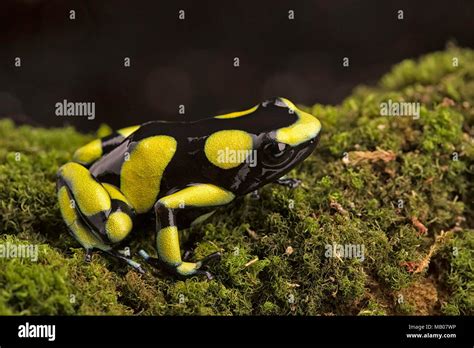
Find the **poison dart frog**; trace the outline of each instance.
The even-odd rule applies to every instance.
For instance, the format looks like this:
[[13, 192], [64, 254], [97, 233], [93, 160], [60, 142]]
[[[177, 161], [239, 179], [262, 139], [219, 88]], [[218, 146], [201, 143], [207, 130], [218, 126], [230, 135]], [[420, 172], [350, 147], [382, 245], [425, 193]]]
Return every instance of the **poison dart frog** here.
[[136, 218], [143, 214], [153, 214], [156, 221], [156, 245], [158, 258], [151, 257], [144, 249], [138, 253], [149, 264], [177, 275], [186, 277], [200, 274], [212, 277], [205, 267], [210, 261], [220, 257], [220, 253], [214, 253], [196, 262], [191, 262], [181, 255], [178, 231], [202, 222], [212, 214], [217, 207], [225, 205], [272, 182], [292, 187], [298, 184], [298, 180], [283, 176], [310, 155], [316, 146], [320, 136], [321, 124], [316, 117], [299, 109], [286, 98], [273, 98], [244, 111], [238, 111], [190, 122], [153, 121], [119, 130], [111, 135], [95, 140], [80, 148], [73, 154], [73, 160], [60, 167], [57, 174], [57, 193], [61, 214], [71, 233], [86, 250], [86, 260], [90, 260], [91, 253], [95, 248], [125, 262], [140, 272], [145, 272], [141, 265], [119, 251], [117, 247], [132, 231]]

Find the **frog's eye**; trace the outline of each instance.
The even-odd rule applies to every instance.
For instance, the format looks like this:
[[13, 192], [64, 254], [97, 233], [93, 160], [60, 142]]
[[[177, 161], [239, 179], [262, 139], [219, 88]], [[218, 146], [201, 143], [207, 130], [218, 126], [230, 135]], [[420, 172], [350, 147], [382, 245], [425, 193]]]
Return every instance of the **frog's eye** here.
[[285, 152], [287, 145], [283, 143], [275, 142], [271, 142], [273, 143], [267, 144], [264, 148], [265, 155], [266, 154], [270, 156], [270, 157], [277, 158], [281, 157]]

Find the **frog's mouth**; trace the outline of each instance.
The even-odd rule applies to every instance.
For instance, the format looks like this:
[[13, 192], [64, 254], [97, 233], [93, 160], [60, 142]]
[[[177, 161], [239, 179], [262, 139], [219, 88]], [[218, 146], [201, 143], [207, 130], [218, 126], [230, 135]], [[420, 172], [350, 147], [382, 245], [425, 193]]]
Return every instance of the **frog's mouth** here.
[[291, 146], [286, 150], [284, 158], [280, 161], [276, 163], [270, 163], [268, 162], [263, 164], [263, 167], [269, 170], [274, 170], [279, 172], [284, 171], [288, 171], [294, 168], [298, 164], [311, 155], [318, 143], [320, 138], [320, 133], [318, 133], [316, 137], [309, 140], [296, 146]]

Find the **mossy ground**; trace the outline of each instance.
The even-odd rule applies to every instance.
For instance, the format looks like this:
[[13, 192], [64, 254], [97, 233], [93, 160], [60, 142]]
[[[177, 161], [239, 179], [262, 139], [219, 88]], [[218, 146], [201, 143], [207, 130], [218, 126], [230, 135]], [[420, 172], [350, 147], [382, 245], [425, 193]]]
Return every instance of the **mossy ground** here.
[[[474, 166], [473, 122], [474, 118], [474, 51], [450, 46], [446, 51], [433, 53], [416, 60], [407, 60], [397, 65], [374, 87], [360, 87], [339, 106], [316, 105], [308, 109], [320, 118], [324, 128], [320, 145], [312, 156], [290, 174], [305, 181], [296, 191], [270, 184], [262, 190], [260, 201], [245, 197], [224, 208], [205, 224], [184, 233], [182, 240], [187, 247], [194, 248], [197, 259], [219, 249], [225, 252], [222, 261], [211, 269], [216, 278], [210, 281], [195, 277], [184, 281], [157, 274], [140, 275], [98, 253], [89, 265], [83, 262], [84, 252], [68, 233], [59, 213], [55, 192], [55, 174], [59, 166], [68, 161], [76, 148], [91, 140], [93, 136], [80, 134], [72, 128], [42, 129], [25, 126], [17, 127], [9, 120], [0, 120], [0, 239], [2, 243], [40, 245], [38, 262], [16, 258], [0, 258], [0, 314], [105, 314], [180, 315], [184, 314], [223, 315], [309, 315], [474, 314], [473, 258], [474, 248], [473, 222]], [[380, 103], [389, 100], [421, 103], [421, 118], [380, 116]], [[334, 244], [364, 245], [364, 261], [357, 258], [325, 257], [326, 246]], [[130, 246], [133, 253], [140, 247], [153, 250], [153, 226], [134, 231]]]

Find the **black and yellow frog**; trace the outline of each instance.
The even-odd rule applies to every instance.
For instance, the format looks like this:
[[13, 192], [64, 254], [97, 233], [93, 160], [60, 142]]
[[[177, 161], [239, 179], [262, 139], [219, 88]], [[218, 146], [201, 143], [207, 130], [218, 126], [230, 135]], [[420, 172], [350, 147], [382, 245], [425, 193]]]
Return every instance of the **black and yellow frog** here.
[[73, 235], [86, 250], [88, 260], [92, 250], [99, 249], [124, 261], [142, 273], [143, 269], [138, 263], [118, 252], [115, 247], [131, 233], [136, 217], [141, 214], [155, 213], [157, 227], [156, 242], [158, 258], [153, 258], [141, 249], [140, 254], [150, 265], [161, 266], [175, 274], [185, 276], [200, 274], [211, 275], [202, 268], [209, 261], [220, 256], [217, 252], [197, 262], [185, 262], [181, 255], [178, 230], [184, 229], [203, 221], [212, 214], [215, 208], [232, 202], [235, 198], [254, 191], [268, 183], [275, 182], [294, 187], [299, 181], [281, 177], [311, 154], [319, 138], [321, 124], [317, 118], [299, 109], [286, 98], [276, 98], [261, 103], [247, 110], [226, 114], [191, 122], [176, 122], [154, 121], [120, 130], [110, 136], [92, 141], [75, 152], [72, 161], [59, 168], [57, 185], [59, 205], [63, 218]]

